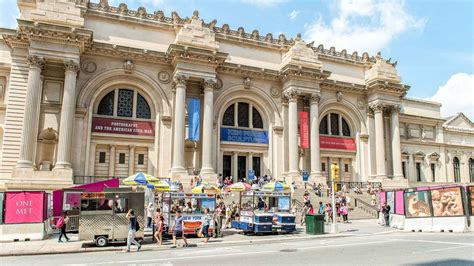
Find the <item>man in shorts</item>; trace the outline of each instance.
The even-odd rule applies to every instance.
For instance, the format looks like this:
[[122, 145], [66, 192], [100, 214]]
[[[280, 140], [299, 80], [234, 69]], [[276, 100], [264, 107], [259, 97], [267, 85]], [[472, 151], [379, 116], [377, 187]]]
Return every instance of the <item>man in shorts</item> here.
[[183, 240], [185, 244], [184, 243], [183, 247], [187, 247], [188, 245], [186, 238], [183, 232], [183, 217], [181, 213], [181, 210], [177, 210], [175, 219], [174, 224], [172, 228], [173, 234], [173, 239], [172, 237], [173, 246], [170, 248], [176, 248], [176, 245], [177, 237], [181, 237]]

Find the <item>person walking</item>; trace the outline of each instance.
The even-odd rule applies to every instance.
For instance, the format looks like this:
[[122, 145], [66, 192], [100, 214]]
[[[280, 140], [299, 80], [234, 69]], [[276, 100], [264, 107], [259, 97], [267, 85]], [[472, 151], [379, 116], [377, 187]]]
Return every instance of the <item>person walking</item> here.
[[203, 243], [208, 243], [209, 239], [210, 239], [209, 230], [210, 224], [212, 220], [212, 217], [209, 212], [210, 212], [209, 208], [206, 208], [204, 214], [204, 215], [202, 218], [202, 232], [204, 239]]
[[66, 241], [69, 241], [69, 239], [67, 235], [66, 234], [66, 228], [69, 221], [69, 217], [67, 216], [67, 212], [63, 211], [60, 218], [58, 220], [56, 224], [56, 228], [59, 228], [61, 233], [60, 234], [58, 241], [59, 242], [64, 242], [62, 241], [62, 237], [63, 235], [66, 239]]
[[147, 223], [146, 227], [149, 228], [153, 227], [152, 226], [153, 216], [154, 207], [153, 209], [153, 204], [151, 201], [148, 205], [147, 210]]
[[348, 218], [348, 209], [346, 205], [347, 204], [342, 203], [340, 209], [340, 211], [343, 217], [343, 222], [349, 223]]
[[215, 238], [222, 237], [223, 235], [221, 231], [222, 227], [222, 222], [225, 210], [225, 207], [222, 201], [215, 210], [214, 215], [215, 225], [214, 232], [215, 232], [214, 236]]
[[391, 207], [385, 202], [382, 207], [382, 212], [384, 216], [385, 224], [385, 226], [390, 226], [389, 223], [390, 223], [389, 219], [390, 221], [390, 213]]
[[161, 209], [159, 208], [157, 208], [154, 216], [155, 230], [154, 236], [157, 241], [158, 245], [161, 245], [162, 243], [162, 234], [164, 223], [164, 219], [162, 215], [161, 214]]
[[138, 231], [140, 227], [136, 217], [133, 210], [131, 208], [127, 213], [126, 217], [128, 220], [128, 233], [127, 244], [127, 248], [126, 252], [130, 252], [131, 243], [137, 246], [137, 252], [141, 249], [141, 245], [136, 241], [135, 237], [136, 231]]
[[182, 210], [177, 210], [176, 215], [172, 229], [173, 233], [173, 239], [172, 237], [173, 245], [171, 248], [176, 248], [177, 237], [181, 237], [183, 239], [184, 243], [183, 247], [188, 247], [187, 239], [186, 238], [183, 231], [183, 217], [181, 211]]
[[331, 223], [335, 222], [333, 221], [332, 212], [333, 211], [332, 207], [333, 206], [329, 203], [326, 204], [326, 208], [325, 210], [327, 218], [326, 219], [328, 225], [331, 220]]
[[319, 204], [318, 214], [323, 214], [324, 216], [325, 211], [325, 207], [322, 201], [320, 201]]

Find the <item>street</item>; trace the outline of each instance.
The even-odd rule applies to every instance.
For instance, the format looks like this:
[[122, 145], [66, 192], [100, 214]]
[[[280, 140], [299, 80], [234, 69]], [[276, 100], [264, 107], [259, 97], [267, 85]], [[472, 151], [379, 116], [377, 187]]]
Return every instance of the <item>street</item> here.
[[[474, 234], [470, 233], [457, 234], [453, 233], [418, 233], [388, 232], [383, 234], [357, 235], [343, 237], [312, 240], [302, 240], [287, 242], [256, 244], [190, 247], [156, 251], [148, 250], [137, 252], [135, 246], [130, 254], [120, 251], [82, 253], [55, 255], [25, 256], [2, 257], [2, 265], [56, 265], [60, 264], [77, 265], [125, 265], [129, 264], [164, 265], [304, 265], [327, 264], [350, 265], [399, 265], [403, 264], [420, 265], [474, 265]], [[182, 242], [178, 241], [181, 247]]]

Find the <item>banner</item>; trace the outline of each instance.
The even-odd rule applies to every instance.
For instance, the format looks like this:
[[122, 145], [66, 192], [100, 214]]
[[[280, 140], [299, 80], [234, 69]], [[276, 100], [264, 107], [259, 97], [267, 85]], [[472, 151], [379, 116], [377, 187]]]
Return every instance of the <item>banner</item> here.
[[405, 215], [404, 214], [404, 191], [402, 190], [400, 190], [395, 192], [395, 214]]
[[101, 133], [120, 134], [125, 135], [148, 136], [154, 136], [154, 122], [148, 121], [138, 121], [121, 119], [94, 117], [92, 121], [92, 132]]
[[320, 148], [325, 149], [335, 149], [352, 151], [356, 151], [356, 147], [355, 140], [351, 138], [327, 137], [329, 136], [320, 136]]
[[435, 189], [431, 190], [431, 198], [433, 209], [433, 215], [436, 217], [462, 216], [464, 215], [464, 211], [461, 191], [461, 187], [454, 187], [450, 188]]
[[309, 138], [308, 119], [308, 112], [300, 112], [300, 147], [303, 149], [309, 148]]
[[405, 213], [407, 218], [418, 217], [428, 217], [432, 216], [431, 209], [429, 202], [429, 191], [416, 191], [414, 192], [405, 192], [404, 196], [405, 206]]
[[254, 180], [255, 178], [255, 171], [253, 170], [248, 170], [248, 178], [246, 178], [250, 181]]
[[44, 192], [7, 192], [5, 195], [5, 224], [28, 223], [34, 223], [43, 221], [44, 198]]
[[309, 178], [309, 174], [308, 171], [303, 171], [303, 176], [302, 174], [303, 180], [303, 182], [308, 182]]
[[189, 120], [188, 139], [194, 141], [199, 141], [200, 135], [200, 99], [196, 98], [190, 98], [189, 101], [188, 106]]
[[255, 130], [249, 130], [229, 128], [221, 128], [220, 138], [222, 140], [220, 141], [238, 142], [249, 143], [264, 144], [268, 144], [268, 135], [267, 131]]

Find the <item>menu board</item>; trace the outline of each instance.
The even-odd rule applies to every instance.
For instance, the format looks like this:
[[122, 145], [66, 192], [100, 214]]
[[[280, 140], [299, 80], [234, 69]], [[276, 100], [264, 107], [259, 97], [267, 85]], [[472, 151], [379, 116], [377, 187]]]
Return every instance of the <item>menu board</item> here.
[[429, 191], [416, 191], [412, 192], [407, 192], [404, 194], [406, 218], [421, 217], [428, 217], [432, 216], [430, 205], [429, 196]]
[[453, 187], [449, 188], [445, 188], [435, 189], [431, 190], [431, 198], [433, 209], [433, 215], [436, 217], [441, 217], [460, 216], [464, 215], [464, 210], [462, 200], [461, 187]]

